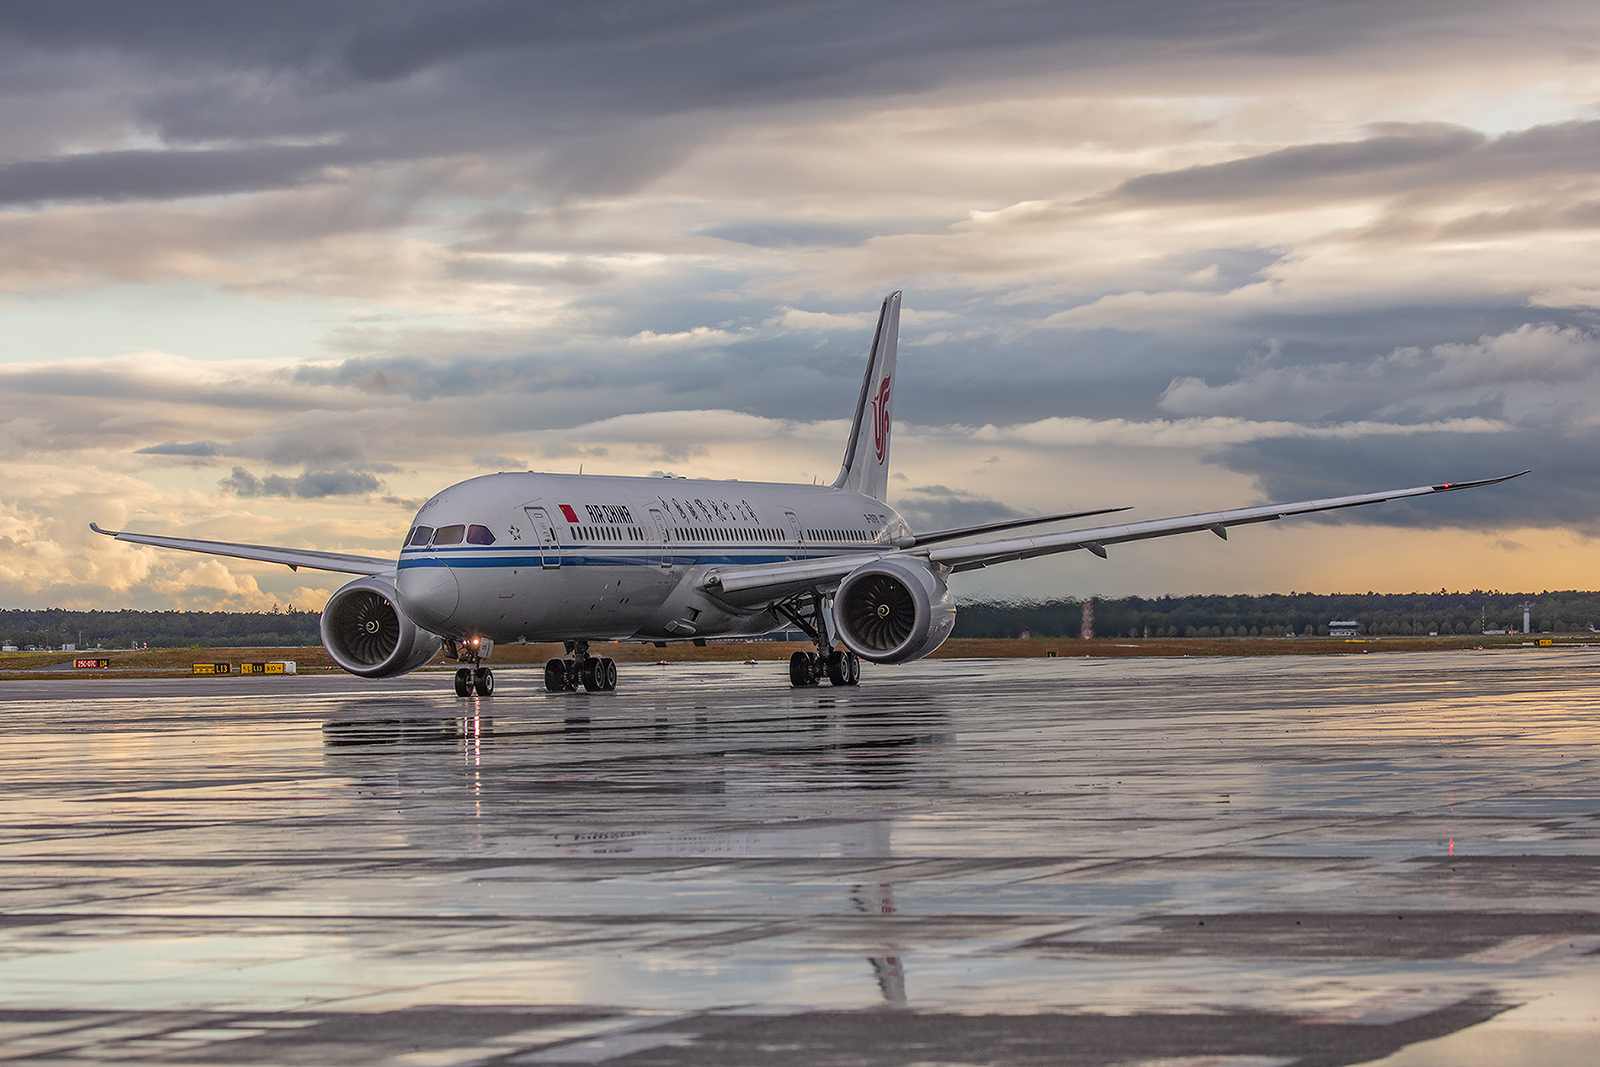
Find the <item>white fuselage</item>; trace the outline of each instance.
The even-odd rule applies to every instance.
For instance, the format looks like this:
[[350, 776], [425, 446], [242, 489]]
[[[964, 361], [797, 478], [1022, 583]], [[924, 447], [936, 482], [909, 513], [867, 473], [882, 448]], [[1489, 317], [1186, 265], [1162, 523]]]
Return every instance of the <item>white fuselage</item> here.
[[522, 473], [502, 473], [463, 481], [437, 494], [419, 510], [399, 559], [395, 586], [404, 611], [423, 628], [450, 639], [487, 638], [497, 642], [572, 640], [675, 640], [766, 632], [782, 623], [766, 604], [737, 609], [706, 595], [699, 580], [710, 568], [883, 552], [909, 531], [895, 510], [874, 497], [831, 487], [776, 483]]

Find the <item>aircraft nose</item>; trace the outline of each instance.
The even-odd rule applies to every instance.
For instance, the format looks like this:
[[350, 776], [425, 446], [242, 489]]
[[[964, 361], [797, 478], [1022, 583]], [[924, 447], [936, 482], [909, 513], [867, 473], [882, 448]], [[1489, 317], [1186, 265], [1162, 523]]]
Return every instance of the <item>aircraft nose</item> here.
[[397, 572], [396, 589], [403, 610], [412, 620], [425, 628], [437, 627], [447, 622], [456, 610], [459, 600], [459, 587], [453, 571], [438, 560], [427, 560], [424, 565], [407, 567]]

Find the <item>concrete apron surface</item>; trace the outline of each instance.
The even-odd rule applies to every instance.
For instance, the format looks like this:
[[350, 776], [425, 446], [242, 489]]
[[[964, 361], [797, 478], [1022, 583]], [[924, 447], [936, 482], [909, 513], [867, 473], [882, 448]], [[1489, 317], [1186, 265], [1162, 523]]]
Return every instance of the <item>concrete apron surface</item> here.
[[939, 1064], [1388, 1065], [1595, 1064], [1600, 1027], [1600, 653], [1532, 649], [1327, 658], [944, 661], [865, 669], [859, 688], [790, 690], [781, 664], [625, 665], [616, 694], [545, 694], [538, 670], [499, 670], [493, 697], [459, 699], [438, 674], [375, 683], [340, 677], [5, 682], [1, 688], [0, 1058], [16, 1063], [289, 1064]]

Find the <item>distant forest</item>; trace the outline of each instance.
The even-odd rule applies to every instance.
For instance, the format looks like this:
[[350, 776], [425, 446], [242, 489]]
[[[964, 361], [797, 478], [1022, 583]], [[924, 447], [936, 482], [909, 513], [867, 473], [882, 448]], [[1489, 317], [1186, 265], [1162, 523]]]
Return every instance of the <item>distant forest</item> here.
[[[1534, 629], [1541, 632], [1585, 632], [1600, 623], [1600, 593], [1579, 591], [1516, 593], [1474, 591], [1465, 593], [1203, 595], [1151, 598], [1091, 598], [1095, 636], [1207, 637], [1327, 634], [1330, 621], [1356, 619], [1363, 634], [1385, 635], [1469, 634], [1522, 627], [1522, 603], [1530, 603]], [[0, 610], [0, 641], [7, 645], [53, 647], [72, 642], [82, 648], [124, 648], [139, 644], [160, 647], [199, 645], [226, 647], [319, 645], [318, 612], [244, 613], [159, 611], [78, 611], [50, 610]], [[1083, 601], [1063, 599], [1020, 603], [971, 602], [960, 604], [954, 637], [1078, 637], [1081, 631]]]
[[[1485, 630], [1522, 629], [1523, 603], [1529, 603], [1533, 628], [1540, 632], [1583, 632], [1600, 623], [1600, 593], [1580, 591], [1506, 593], [1475, 590], [1467, 593], [1335, 594], [1200, 595], [1152, 598], [1091, 598], [1095, 636], [1208, 637], [1240, 636], [1325, 635], [1332, 620], [1357, 620], [1361, 634], [1384, 635], [1474, 634]], [[954, 637], [1015, 637], [1027, 632], [1035, 636], [1081, 636], [1082, 601], [1069, 599], [1018, 603], [972, 603], [959, 605]]]
[[6, 645], [58, 648], [70, 642], [81, 648], [126, 648], [147, 643], [150, 647], [181, 647], [195, 644], [226, 647], [306, 646], [320, 644], [319, 613], [298, 611], [275, 613], [246, 613], [125, 610], [113, 611], [0, 610], [0, 639]]

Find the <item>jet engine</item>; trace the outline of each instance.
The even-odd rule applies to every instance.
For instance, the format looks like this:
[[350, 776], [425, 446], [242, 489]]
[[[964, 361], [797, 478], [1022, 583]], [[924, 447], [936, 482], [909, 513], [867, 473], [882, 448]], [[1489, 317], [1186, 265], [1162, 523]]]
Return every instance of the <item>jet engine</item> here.
[[323, 644], [337, 664], [346, 671], [363, 677], [378, 678], [403, 674], [421, 667], [440, 651], [443, 639], [420, 628], [400, 609], [394, 583], [388, 578], [371, 576], [359, 579], [339, 589], [328, 601], [321, 615], [320, 628]]
[[956, 606], [946, 584], [927, 564], [890, 556], [864, 565], [849, 573], [839, 585], [832, 605], [835, 628], [847, 646], [862, 658], [879, 663], [898, 663], [923, 658], [938, 648], [949, 636], [955, 624]]

